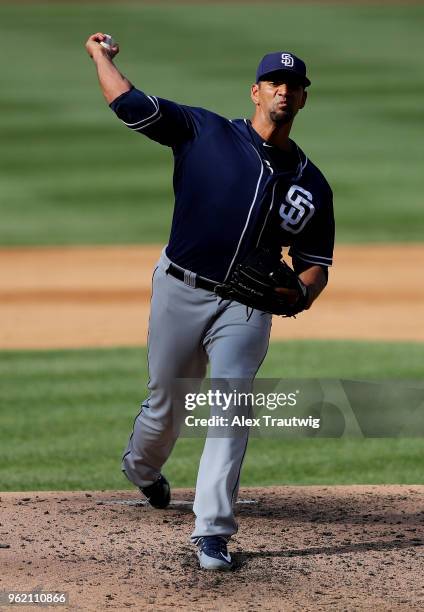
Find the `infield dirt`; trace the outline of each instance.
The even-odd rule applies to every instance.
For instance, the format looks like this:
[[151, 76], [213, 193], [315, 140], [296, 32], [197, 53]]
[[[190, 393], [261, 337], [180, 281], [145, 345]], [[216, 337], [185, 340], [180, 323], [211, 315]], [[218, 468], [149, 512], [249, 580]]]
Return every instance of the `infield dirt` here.
[[423, 609], [424, 541], [424, 486], [353, 486], [349, 487], [287, 487], [242, 489], [239, 498], [245, 502], [237, 507], [241, 529], [229, 546], [237, 565], [234, 570], [223, 575], [198, 570], [194, 547], [188, 541], [193, 522], [190, 502], [193, 498], [192, 490], [176, 490], [172, 508], [160, 512], [142, 504], [136, 492], [3, 493], [1, 497], [0, 556], [1, 565], [0, 590], [49, 591], [68, 591], [70, 610], [135, 609], [176, 610], [340, 610], [406, 611]]
[[[144, 345], [146, 341], [151, 289], [151, 274], [161, 249], [156, 246], [123, 247], [13, 248], [0, 250], [0, 349], [33, 349], [130, 346]], [[424, 268], [424, 245], [372, 245], [338, 246], [335, 256], [336, 264], [330, 273], [329, 286], [310, 311], [301, 314], [295, 319], [273, 318], [272, 339], [347, 339], [424, 341], [424, 328], [421, 324], [424, 301], [424, 285], [418, 282]]]

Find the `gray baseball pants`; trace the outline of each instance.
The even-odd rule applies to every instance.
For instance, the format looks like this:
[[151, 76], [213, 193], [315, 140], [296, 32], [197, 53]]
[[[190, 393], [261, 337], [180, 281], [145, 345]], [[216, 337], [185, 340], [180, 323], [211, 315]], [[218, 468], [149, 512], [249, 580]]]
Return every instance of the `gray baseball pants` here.
[[[271, 315], [254, 310], [249, 321], [246, 315], [246, 307], [236, 302], [221, 301], [214, 293], [190, 286], [166, 273], [170, 263], [164, 250], [154, 272], [148, 337], [149, 397], [143, 402], [141, 410], [135, 420], [133, 430], [123, 458], [123, 471], [136, 486], [145, 487], [157, 479], [176, 442], [181, 425], [188, 413], [182, 408], [176, 416], [175, 405], [182, 406], [181, 402], [175, 402], [174, 379], [203, 379], [210, 361], [210, 379], [243, 379], [243, 385], [251, 384], [267, 352], [271, 325]], [[205, 535], [220, 535], [230, 538], [237, 530], [233, 507], [237, 498], [240, 474], [248, 439], [248, 427], [233, 436], [219, 437], [207, 436], [199, 467], [193, 510], [196, 516], [195, 528], [192, 534], [192, 542]], [[193, 391], [192, 382], [189, 390]]]

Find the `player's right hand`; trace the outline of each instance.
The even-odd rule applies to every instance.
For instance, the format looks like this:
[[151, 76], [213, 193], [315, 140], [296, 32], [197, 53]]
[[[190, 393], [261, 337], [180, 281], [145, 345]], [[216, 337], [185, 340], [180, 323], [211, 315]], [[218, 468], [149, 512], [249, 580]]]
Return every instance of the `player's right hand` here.
[[90, 57], [94, 58], [97, 54], [101, 54], [108, 57], [112, 60], [119, 52], [119, 45], [115, 44], [111, 49], [107, 49], [100, 44], [107, 36], [103, 33], [99, 32], [90, 36], [87, 41], [85, 45], [87, 51]]

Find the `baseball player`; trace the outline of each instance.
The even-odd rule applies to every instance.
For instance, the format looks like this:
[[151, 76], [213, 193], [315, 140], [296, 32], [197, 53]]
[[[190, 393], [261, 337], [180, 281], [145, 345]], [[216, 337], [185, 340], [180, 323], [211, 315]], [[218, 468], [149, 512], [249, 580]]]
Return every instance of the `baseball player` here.
[[[97, 33], [89, 37], [86, 47], [96, 66], [101, 89], [110, 107], [128, 128], [170, 148], [173, 154], [175, 203], [170, 238], [154, 270], [148, 340], [149, 396], [142, 404], [123, 458], [123, 471], [155, 508], [165, 508], [170, 502], [170, 487], [161, 471], [173, 448], [184, 415], [175, 416], [174, 379], [203, 379], [209, 362], [211, 379], [238, 380], [249, 387], [267, 353], [272, 314], [256, 308], [246, 316], [246, 306], [234, 300], [220, 298], [216, 289], [230, 279], [237, 266], [260, 244], [280, 257], [285, 246], [289, 248], [297, 281], [296, 289], [277, 288], [290, 304], [303, 304], [298, 310], [310, 307], [326, 285], [333, 254], [334, 224], [331, 189], [320, 171], [289, 136], [295, 116], [305, 106], [309, 82], [304, 62], [292, 53], [279, 51], [267, 54], [259, 64], [250, 95], [255, 109], [253, 118], [229, 120], [205, 109], [183, 105], [141, 92], [120, 72], [112, 61], [119, 51], [118, 45], [107, 48], [101, 45], [107, 35]], [[237, 497], [241, 467], [247, 446], [248, 432], [246, 427], [233, 436], [217, 437], [207, 436], [199, 467], [193, 510], [196, 518], [191, 540], [197, 547], [201, 568], [230, 570], [233, 562], [226, 546], [238, 529], [233, 509]]]

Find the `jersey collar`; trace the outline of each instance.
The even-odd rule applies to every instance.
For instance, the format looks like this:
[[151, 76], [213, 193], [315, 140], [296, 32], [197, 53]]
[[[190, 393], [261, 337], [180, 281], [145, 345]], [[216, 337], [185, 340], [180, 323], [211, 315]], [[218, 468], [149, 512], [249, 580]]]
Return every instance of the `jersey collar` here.
[[300, 179], [308, 163], [308, 158], [296, 143], [296, 142], [290, 139], [295, 148], [295, 155], [297, 155], [298, 160], [295, 168], [287, 172], [283, 172], [276, 167], [273, 161], [271, 151], [269, 151], [278, 149], [263, 139], [253, 127], [249, 119], [245, 118], [241, 120], [244, 124], [247, 135], [260, 156], [263, 160], [270, 164], [273, 169], [276, 176], [285, 176], [289, 175], [292, 181], [296, 181]]

